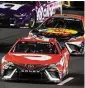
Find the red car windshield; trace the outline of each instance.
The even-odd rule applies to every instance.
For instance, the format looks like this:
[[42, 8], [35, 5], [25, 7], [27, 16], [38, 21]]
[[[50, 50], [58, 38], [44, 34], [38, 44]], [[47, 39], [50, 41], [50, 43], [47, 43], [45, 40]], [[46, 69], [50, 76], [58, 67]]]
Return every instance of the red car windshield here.
[[11, 51], [11, 52], [15, 53], [13, 52], [18, 53], [38, 53], [51, 54], [58, 54], [58, 49], [57, 51], [56, 46], [51, 43], [47, 42], [18, 42], [15, 46]]

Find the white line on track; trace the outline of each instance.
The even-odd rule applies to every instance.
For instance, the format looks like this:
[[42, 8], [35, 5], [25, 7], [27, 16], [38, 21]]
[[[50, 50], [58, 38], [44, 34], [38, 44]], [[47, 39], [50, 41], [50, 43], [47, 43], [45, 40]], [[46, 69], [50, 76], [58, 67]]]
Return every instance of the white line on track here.
[[63, 85], [68, 82], [72, 80], [73, 79], [75, 78], [72, 77], [70, 77], [60, 83], [56, 85]]

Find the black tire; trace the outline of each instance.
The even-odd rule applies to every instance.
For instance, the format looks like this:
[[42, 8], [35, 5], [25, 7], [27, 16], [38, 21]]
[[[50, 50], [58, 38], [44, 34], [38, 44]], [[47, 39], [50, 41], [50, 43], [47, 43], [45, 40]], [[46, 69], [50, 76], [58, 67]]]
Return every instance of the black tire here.
[[31, 28], [35, 27], [36, 20], [36, 16], [34, 12], [30, 19], [30, 21], [29, 21], [24, 25], [27, 27]]
[[81, 55], [84, 55], [84, 47], [81, 47], [80, 50]]

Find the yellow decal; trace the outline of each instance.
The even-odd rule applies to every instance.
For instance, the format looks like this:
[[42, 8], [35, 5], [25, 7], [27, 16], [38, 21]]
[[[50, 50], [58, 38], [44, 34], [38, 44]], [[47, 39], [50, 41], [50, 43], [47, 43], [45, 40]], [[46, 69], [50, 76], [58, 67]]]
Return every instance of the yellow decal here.
[[64, 34], [62, 35], [67, 34], [77, 34], [79, 32], [77, 31], [72, 29], [68, 29], [58, 28], [47, 28], [49, 29], [45, 32], [47, 33], [60, 34]]

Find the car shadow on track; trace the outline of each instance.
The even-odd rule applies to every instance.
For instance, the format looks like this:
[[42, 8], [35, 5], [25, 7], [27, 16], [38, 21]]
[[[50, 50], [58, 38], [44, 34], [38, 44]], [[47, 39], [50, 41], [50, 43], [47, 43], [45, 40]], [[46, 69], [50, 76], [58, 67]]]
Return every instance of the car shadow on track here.
[[[74, 79], [64, 84], [66, 86], [84, 86], [84, 74], [70, 73], [68, 73], [70, 74], [66, 76], [62, 81], [63, 81], [70, 77], [73, 77]], [[12, 81], [14, 80], [7, 81], [3, 81], [0, 76], [0, 81], [2, 81], [8, 83], [8, 82], [13, 83], [24, 83], [37, 84], [45, 84], [49, 85], [47, 84], [53, 85], [58, 83], [49, 82], [41, 81], [38, 80], [38, 82], [36, 78], [36, 80], [18, 80], [14, 81], [16, 80]]]
[[8, 82], [13, 83], [23, 83], [36, 84], [48, 84], [46, 85], [51, 84], [51, 85], [56, 83], [51, 82], [39, 81], [35, 80], [37, 81], [33, 80], [18, 80], [14, 81], [16, 80], [4, 81], [0, 79], [0, 81], [2, 81], [8, 83]]

